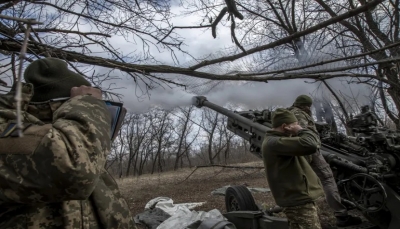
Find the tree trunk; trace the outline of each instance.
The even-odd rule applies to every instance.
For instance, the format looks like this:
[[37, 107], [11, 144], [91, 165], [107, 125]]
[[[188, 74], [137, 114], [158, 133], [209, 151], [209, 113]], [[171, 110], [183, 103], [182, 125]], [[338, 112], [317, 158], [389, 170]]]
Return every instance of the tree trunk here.
[[126, 177], [130, 176], [129, 175], [130, 168], [132, 163], [132, 160], [134, 156], [133, 151], [133, 150], [130, 146], [129, 152], [129, 156], [127, 166], [126, 173]]
[[326, 121], [329, 125], [331, 129], [332, 132], [337, 132], [337, 126], [335, 120], [334, 114], [331, 106], [329, 102], [325, 100], [322, 103], [323, 108], [325, 112], [324, 111], [324, 116]]
[[[186, 130], [189, 122], [189, 118], [190, 117], [186, 116], [185, 122], [183, 127], [179, 141], [178, 150], [177, 148], [176, 158], [174, 166], [174, 172], [178, 167], [179, 159], [183, 158], [182, 157], [181, 153], [183, 141], [185, 137], [186, 139]], [[190, 115], [190, 114], [191, 113], [187, 114]]]
[[190, 154], [189, 150], [190, 149], [186, 150], [186, 156], [188, 161], [189, 167], [190, 168], [192, 168], [192, 164], [190, 158]]
[[315, 113], [317, 120], [317, 122], [323, 122], [324, 118], [324, 112], [322, 108], [322, 103], [318, 100], [314, 100], [313, 103], [313, 105], [315, 109]]
[[[382, 103], [386, 113], [387, 113], [390, 119], [395, 123], [396, 129], [396, 130], [400, 130], [400, 118], [399, 120], [400, 114], [400, 92], [399, 88], [392, 86], [394, 85], [389, 85], [389, 87], [386, 92], [390, 95], [397, 110], [397, 115], [393, 114], [394, 113], [389, 110], [387, 103], [386, 98], [384, 94], [384, 89], [382, 88], [382, 84], [380, 81], [380, 94]], [[396, 70], [394, 70], [389, 69], [385, 71], [385, 75], [390, 79], [398, 79], [399, 75]], [[399, 80], [395, 81], [398, 82]]]

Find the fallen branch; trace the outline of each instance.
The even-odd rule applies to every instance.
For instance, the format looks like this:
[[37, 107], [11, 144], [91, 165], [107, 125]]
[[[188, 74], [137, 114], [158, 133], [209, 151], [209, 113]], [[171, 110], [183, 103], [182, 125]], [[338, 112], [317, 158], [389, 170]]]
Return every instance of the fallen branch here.
[[221, 167], [225, 168], [242, 169], [264, 169], [264, 166], [237, 166], [221, 165], [218, 164], [214, 165], [207, 165], [195, 166], [199, 168], [212, 167]]
[[222, 165], [216, 164], [214, 165], [202, 165], [196, 166], [194, 170], [183, 180], [182, 181], [177, 183], [177, 184], [181, 184], [182, 183], [188, 179], [189, 179], [192, 174], [198, 169], [201, 168], [218, 167], [226, 168], [237, 169], [264, 169], [264, 167], [262, 166], [236, 166]]

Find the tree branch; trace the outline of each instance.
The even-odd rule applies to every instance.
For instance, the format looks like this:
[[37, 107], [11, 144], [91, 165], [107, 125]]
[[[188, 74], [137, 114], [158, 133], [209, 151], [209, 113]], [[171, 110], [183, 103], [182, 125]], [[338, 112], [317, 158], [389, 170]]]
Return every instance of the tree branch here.
[[[71, 30], [67, 30], [52, 28], [37, 28], [39, 29], [34, 29], [35, 32], [42, 33], [54, 32], [57, 33], [68, 33], [82, 35], [95, 35], [102, 36], [106, 37], [111, 38], [111, 35], [106, 34], [98, 32], [83, 32]], [[23, 31], [19, 32], [22, 33]]]
[[325, 80], [322, 80], [323, 83], [328, 89], [335, 98], [342, 110], [345, 117], [346, 122], [343, 122], [344, 124], [348, 122], [346, 121], [349, 121], [349, 116], [346, 110], [344, 105], [337, 95], [333, 90], [328, 84]]
[[208, 28], [212, 26], [212, 24], [210, 24], [208, 25], [192, 26], [176, 26], [172, 27], [170, 31], [160, 40], [156, 43], [158, 44], [162, 42], [164, 40], [171, 34], [174, 29], [193, 29], [204, 28]]
[[[71, 62], [78, 62], [90, 65], [94, 65], [114, 69], [118, 69], [122, 71], [138, 73], [144, 75], [148, 75], [151, 73], [173, 73], [196, 77], [205, 79], [218, 80], [253, 81], [262, 82], [278, 80], [297, 79], [310, 79], [319, 80], [340, 77], [365, 77], [379, 80], [386, 83], [399, 88], [399, 87], [396, 83], [389, 80], [378, 77], [374, 75], [354, 73], [322, 74], [324, 72], [328, 72], [341, 71], [355, 68], [400, 60], [400, 57], [396, 58], [390, 58], [386, 60], [382, 60], [375, 62], [367, 63], [359, 65], [326, 70], [322, 70], [318, 72], [285, 73], [280, 75], [275, 75], [259, 76], [259, 73], [242, 75], [241, 74], [229, 75], [214, 74], [203, 72], [195, 71], [189, 68], [185, 68], [163, 65], [142, 65], [126, 63], [120, 61], [86, 55], [78, 52], [62, 50], [39, 43], [29, 43], [27, 53], [41, 51], [37, 49], [36, 45], [43, 47], [47, 50], [56, 55], [62, 57]], [[3, 39], [5, 40], [0, 40], [0, 50], [4, 50], [12, 52], [20, 52], [20, 43], [13, 40]], [[158, 79], [165, 81], [167, 81], [159, 77]]]
[[0, 18], [9, 20], [16, 21], [32, 25], [35, 24], [44, 24], [41, 22], [36, 21], [36, 19], [26, 19], [14, 17], [9, 16], [0, 14]]
[[294, 33], [291, 35], [268, 44], [247, 50], [247, 53], [241, 53], [233, 55], [223, 57], [211, 60], [202, 61], [202, 62], [196, 65], [190, 67], [191, 70], [194, 70], [210, 65], [227, 61], [233, 61], [247, 55], [271, 48], [290, 42], [295, 39], [301, 37], [319, 30], [320, 29], [328, 26], [338, 22], [356, 15], [366, 11], [371, 7], [377, 5], [385, 0], [373, 0], [366, 4], [357, 8], [349, 11], [338, 16], [328, 19], [328, 20], [302, 31]]
[[[345, 57], [332, 59], [333, 60], [322, 61], [312, 64], [297, 67], [291, 68], [281, 69], [283, 70], [270, 71], [259, 73], [250, 73], [250, 75], [255, 75], [274, 74], [281, 73], [304, 69], [314, 67], [321, 65], [337, 62], [347, 60], [354, 59], [360, 57], [368, 56], [369, 55], [383, 51], [400, 45], [400, 42], [397, 42], [390, 45], [382, 47], [382, 48], [371, 51]], [[243, 74], [241, 75], [245, 75], [247, 74]]]

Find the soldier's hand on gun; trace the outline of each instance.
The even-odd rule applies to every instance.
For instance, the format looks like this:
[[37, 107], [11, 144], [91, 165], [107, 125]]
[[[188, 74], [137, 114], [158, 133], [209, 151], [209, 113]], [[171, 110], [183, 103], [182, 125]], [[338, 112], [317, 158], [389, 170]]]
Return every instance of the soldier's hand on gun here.
[[79, 87], [75, 87], [71, 88], [71, 95], [70, 97], [72, 98], [79, 95], [90, 95], [95, 97], [96, 98], [101, 100], [102, 98], [102, 93], [100, 89], [86, 86], [83, 85]]
[[302, 129], [303, 129], [300, 125], [296, 124], [291, 124], [293, 125], [290, 125], [283, 128], [288, 132], [293, 135], [297, 135], [298, 131]]

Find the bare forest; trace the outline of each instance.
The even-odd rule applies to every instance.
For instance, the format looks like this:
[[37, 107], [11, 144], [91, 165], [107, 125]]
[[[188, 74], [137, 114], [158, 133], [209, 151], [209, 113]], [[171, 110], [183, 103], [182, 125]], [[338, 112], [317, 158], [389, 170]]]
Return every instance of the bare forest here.
[[110, 156], [106, 166], [109, 171], [119, 177], [139, 176], [145, 174], [151, 174], [180, 169], [188, 167], [192, 168], [196, 166], [212, 164], [217, 165], [251, 161], [257, 158], [249, 153], [249, 143], [239, 138], [229, 131], [225, 125], [227, 118], [215, 112], [208, 110], [200, 113], [195, 111], [195, 107], [191, 106], [167, 111], [155, 108], [144, 114], [129, 114], [126, 118], [122, 129], [119, 135], [114, 142]]

